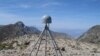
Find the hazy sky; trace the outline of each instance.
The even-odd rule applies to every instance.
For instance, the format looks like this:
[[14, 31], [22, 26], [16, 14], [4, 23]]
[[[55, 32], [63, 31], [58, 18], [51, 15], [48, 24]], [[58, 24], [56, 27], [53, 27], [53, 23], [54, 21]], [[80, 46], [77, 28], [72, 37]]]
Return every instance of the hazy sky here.
[[3, 25], [1, 24], [6, 24], [15, 23], [17, 21], [22, 21], [27, 25], [39, 27], [42, 27], [43, 24], [40, 23], [42, 23], [41, 19], [42, 21], [42, 16], [45, 15], [49, 15], [51, 16], [53, 20], [53, 24], [51, 26], [52, 29], [60, 30], [64, 31], [70, 29], [78, 29], [82, 30], [87, 29], [92, 26], [95, 25], [100, 24], [100, 0], [0, 0], [0, 24]]

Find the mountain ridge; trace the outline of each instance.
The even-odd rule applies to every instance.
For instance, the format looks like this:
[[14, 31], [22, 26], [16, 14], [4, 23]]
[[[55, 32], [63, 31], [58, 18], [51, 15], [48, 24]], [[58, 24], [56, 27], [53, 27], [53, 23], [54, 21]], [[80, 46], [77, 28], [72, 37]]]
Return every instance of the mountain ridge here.
[[91, 43], [100, 44], [100, 25], [96, 25], [90, 28], [90, 29], [80, 36], [77, 40], [87, 42]]
[[[25, 26], [23, 22], [19, 21], [18, 22], [14, 24], [4, 25], [0, 27], [0, 36], [1, 40], [6, 40], [4, 39], [12, 38], [17, 36], [21, 36], [27, 34], [34, 34], [32, 33], [36, 34], [39, 34], [41, 32], [39, 30], [34, 27], [31, 27]], [[36, 30], [36, 31], [35, 32], [35, 30]]]
[[[35, 27], [33, 26], [27, 26], [21, 21], [19, 21], [14, 24], [12, 24], [4, 25], [0, 26], [0, 35], [1, 41], [4, 40], [10, 39], [16, 37], [29, 34], [30, 35], [35, 34], [39, 36], [39, 34], [42, 32]], [[69, 40], [70, 36], [68, 34], [57, 32], [52, 31], [54, 37], [61, 37], [68, 38]]]

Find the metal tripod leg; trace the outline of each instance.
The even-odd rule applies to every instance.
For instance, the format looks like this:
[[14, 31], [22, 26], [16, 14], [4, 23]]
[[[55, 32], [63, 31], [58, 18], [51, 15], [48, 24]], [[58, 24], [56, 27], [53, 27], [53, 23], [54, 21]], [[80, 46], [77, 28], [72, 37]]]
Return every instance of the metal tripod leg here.
[[[50, 35], [50, 36], [52, 39], [56, 47], [58, 48], [58, 46], [55, 40], [52, 35], [50, 30], [49, 29], [48, 27], [48, 31]], [[62, 56], [62, 54], [60, 50], [58, 50], [61, 56]]]
[[30, 54], [28, 55], [30, 56], [31, 56], [31, 55], [39, 41], [40, 40], [42, 40], [43, 34], [45, 31], [45, 27], [44, 29], [40, 35], [38, 40], [34, 46]]
[[49, 37], [51, 37], [52, 43], [56, 52], [56, 56], [58, 56], [57, 50], [55, 49], [57, 49], [54, 42], [53, 41], [52, 37], [50, 35], [48, 30]]
[[35, 56], [39, 55], [38, 54], [39, 49], [42, 41], [42, 36], [41, 38], [37, 51]]
[[34, 49], [38, 43], [39, 41], [39, 45], [36, 52], [35, 56], [37, 56], [40, 48], [43, 36], [44, 33], [46, 35], [45, 38], [45, 56], [47, 56], [47, 43], [48, 45], [47, 41], [47, 32], [50, 38], [51, 37], [52, 42], [56, 53], [56, 56], [58, 56], [57, 50], [57, 48], [58, 50], [60, 54], [60, 56], [62, 56], [62, 54], [60, 50], [60, 48], [59, 50], [58, 47], [58, 46], [54, 38], [53, 39], [53, 34], [52, 36], [50, 29], [49, 31], [49, 26], [47, 25], [45, 25], [45, 27], [41, 34], [40, 35], [38, 40], [34, 46], [30, 54], [30, 56], [31, 56], [31, 55], [34, 50]]
[[45, 40], [45, 56], [47, 56], [47, 30], [45, 30], [46, 39]]

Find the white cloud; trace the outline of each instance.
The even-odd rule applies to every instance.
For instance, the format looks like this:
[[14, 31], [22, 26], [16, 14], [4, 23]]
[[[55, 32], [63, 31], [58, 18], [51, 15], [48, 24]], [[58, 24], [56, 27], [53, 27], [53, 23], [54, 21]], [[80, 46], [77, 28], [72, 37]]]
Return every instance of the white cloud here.
[[23, 9], [31, 8], [33, 6], [30, 4], [20, 3], [22, 4], [9, 4], [4, 6], [0, 6], [0, 8], [8, 8], [6, 9], [13, 8], [25, 8]]
[[19, 7], [22, 8], [31, 8], [32, 6], [28, 4], [20, 4]]
[[23, 20], [22, 16], [14, 15], [16, 14], [6, 13], [0, 13], [0, 24], [6, 24], [15, 23], [17, 21]]
[[[20, 19], [23, 18], [24, 16], [13, 13], [10, 13], [10, 12], [5, 10], [4, 11], [2, 10], [2, 11], [0, 11], [0, 19]], [[3, 11], [3, 12], [2, 12]]]
[[0, 18], [4, 18], [2, 19], [6, 18], [5, 19], [9, 18], [13, 18], [17, 16], [12, 14], [6, 13], [0, 13]]
[[45, 7], [54, 6], [58, 6], [62, 4], [58, 2], [48, 2], [50, 3], [45, 3], [40, 7]]
[[[41, 25], [41, 19], [38, 19], [38, 17], [31, 17], [18, 15], [10, 13], [6, 13], [2, 12], [1, 14], [0, 12], [0, 25], [5, 25], [15, 23], [18, 21], [23, 21], [26, 25], [30, 26], [34, 25], [40, 27]], [[37, 23], [37, 21], [38, 21], [38, 22]]]

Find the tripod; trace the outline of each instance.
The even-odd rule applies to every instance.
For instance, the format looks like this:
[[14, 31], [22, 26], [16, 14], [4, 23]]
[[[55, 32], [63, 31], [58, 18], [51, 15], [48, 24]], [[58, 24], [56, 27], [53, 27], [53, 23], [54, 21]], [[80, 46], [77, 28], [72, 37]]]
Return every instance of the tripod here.
[[[36, 45], [38, 45], [37, 48], [36, 52], [34, 56], [38, 56], [39, 51], [41, 44], [41, 42], [45, 40], [45, 52], [44, 56], [52, 56], [47, 54], [47, 50], [48, 46], [47, 48], [48, 44], [48, 40], [46, 39], [51, 38], [51, 41], [53, 45], [55, 53], [53, 56], [62, 56], [62, 54], [59, 47], [58, 46], [49, 28], [49, 24], [47, 24], [49, 23], [45, 24], [44, 30], [42, 31], [37, 42], [35, 43], [33, 48], [29, 56], [32, 56], [32, 52], [33, 52], [35, 48], [36, 50]], [[45, 39], [43, 39], [43, 35], [45, 35]]]

